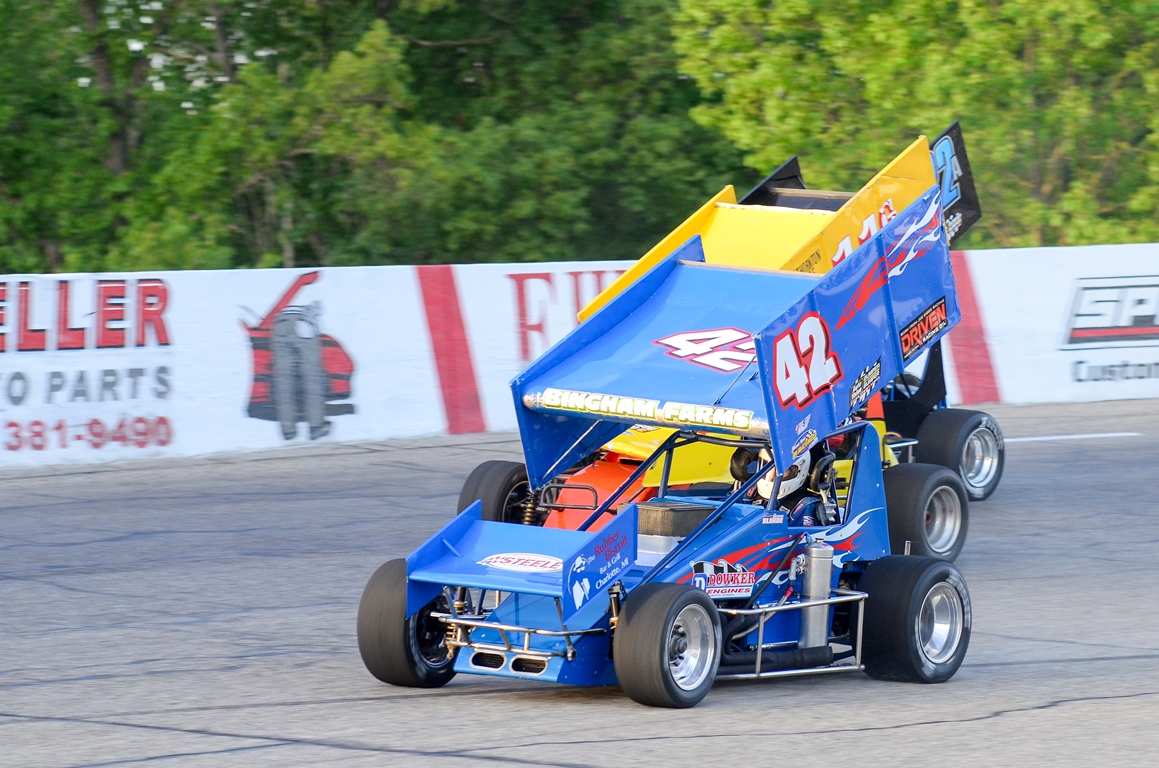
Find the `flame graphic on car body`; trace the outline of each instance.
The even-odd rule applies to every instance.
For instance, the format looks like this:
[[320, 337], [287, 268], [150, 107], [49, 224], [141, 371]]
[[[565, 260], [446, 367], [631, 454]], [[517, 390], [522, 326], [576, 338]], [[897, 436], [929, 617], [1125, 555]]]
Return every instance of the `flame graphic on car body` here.
[[909, 226], [905, 233], [888, 252], [876, 261], [858, 286], [835, 326], [838, 330], [851, 320], [880, 289], [892, 278], [900, 276], [909, 264], [927, 253], [939, 240], [939, 229], [941, 225], [939, 197], [935, 195], [930, 198], [929, 205], [920, 218]]

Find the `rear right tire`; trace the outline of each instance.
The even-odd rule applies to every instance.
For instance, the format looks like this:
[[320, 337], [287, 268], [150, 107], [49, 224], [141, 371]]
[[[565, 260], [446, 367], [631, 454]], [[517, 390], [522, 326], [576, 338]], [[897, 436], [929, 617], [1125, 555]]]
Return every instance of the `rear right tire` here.
[[940, 558], [951, 561], [957, 557], [965, 543], [968, 527], [968, 506], [966, 490], [958, 475], [945, 467], [930, 464], [908, 463], [894, 466], [884, 470], [884, 478], [891, 551], [895, 554], [904, 553], [906, 541], [910, 542], [910, 554], [914, 555]]
[[915, 449], [917, 461], [942, 465], [958, 473], [971, 500], [978, 501], [988, 498], [998, 486], [1004, 469], [1004, 439], [998, 424], [989, 414], [966, 409], [936, 409], [929, 413], [922, 422], [916, 436], [919, 442]]

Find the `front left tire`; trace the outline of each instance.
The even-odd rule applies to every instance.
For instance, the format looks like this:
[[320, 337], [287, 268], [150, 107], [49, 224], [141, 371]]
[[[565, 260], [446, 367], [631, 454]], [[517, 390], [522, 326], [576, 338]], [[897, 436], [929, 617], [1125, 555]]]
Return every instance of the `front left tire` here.
[[446, 610], [445, 599], [440, 596], [408, 618], [406, 614], [407, 571], [405, 559], [394, 559], [379, 567], [367, 583], [359, 605], [357, 620], [357, 634], [360, 653], [367, 670], [382, 682], [403, 687], [433, 688], [443, 686], [455, 676], [454, 659], [447, 651], [445, 626], [430, 615], [433, 610]]

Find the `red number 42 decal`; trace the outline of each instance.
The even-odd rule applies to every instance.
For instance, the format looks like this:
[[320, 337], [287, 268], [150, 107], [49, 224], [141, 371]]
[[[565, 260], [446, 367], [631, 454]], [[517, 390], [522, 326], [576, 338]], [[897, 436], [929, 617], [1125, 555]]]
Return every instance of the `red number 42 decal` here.
[[802, 318], [795, 332], [791, 330], [785, 332], [776, 339], [774, 346], [774, 384], [781, 406], [786, 407], [795, 402], [798, 409], [805, 407], [818, 395], [826, 391], [843, 376], [838, 356], [830, 350], [830, 336], [828, 327], [817, 313], [809, 313]]

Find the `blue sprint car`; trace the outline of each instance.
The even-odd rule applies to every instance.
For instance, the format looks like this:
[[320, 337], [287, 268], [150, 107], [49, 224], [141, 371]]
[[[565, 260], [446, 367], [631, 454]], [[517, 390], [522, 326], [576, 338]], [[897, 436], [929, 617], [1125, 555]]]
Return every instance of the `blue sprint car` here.
[[[693, 707], [717, 680], [863, 671], [878, 679], [941, 682], [953, 676], [966, 655], [971, 629], [971, 603], [964, 579], [952, 562], [891, 551], [891, 530], [918, 525], [940, 491], [930, 478], [943, 469], [908, 464], [904, 488], [887, 492], [880, 437], [871, 422], [856, 418], [868, 399], [960, 321], [940, 198], [935, 185], [824, 276], [708, 264], [695, 236], [628, 287], [511, 382], [524, 450], [530, 505], [550, 506], [550, 483], [625, 430], [640, 425], [675, 429], [616, 492], [601, 502], [575, 531], [488, 520], [480, 501], [469, 506], [405, 559], [388, 561], [370, 577], [358, 611], [358, 643], [365, 665], [376, 678], [398, 686], [437, 687], [461, 673], [590, 686], [619, 685], [635, 702], [662, 707]], [[731, 484], [669, 484], [673, 456], [696, 442], [731, 448]], [[673, 352], [673, 338], [690, 347], [723, 335], [746, 339], [746, 348], [722, 352], [735, 366], [726, 373]], [[656, 497], [637, 501], [627, 490], [646, 472], [660, 473]]]

